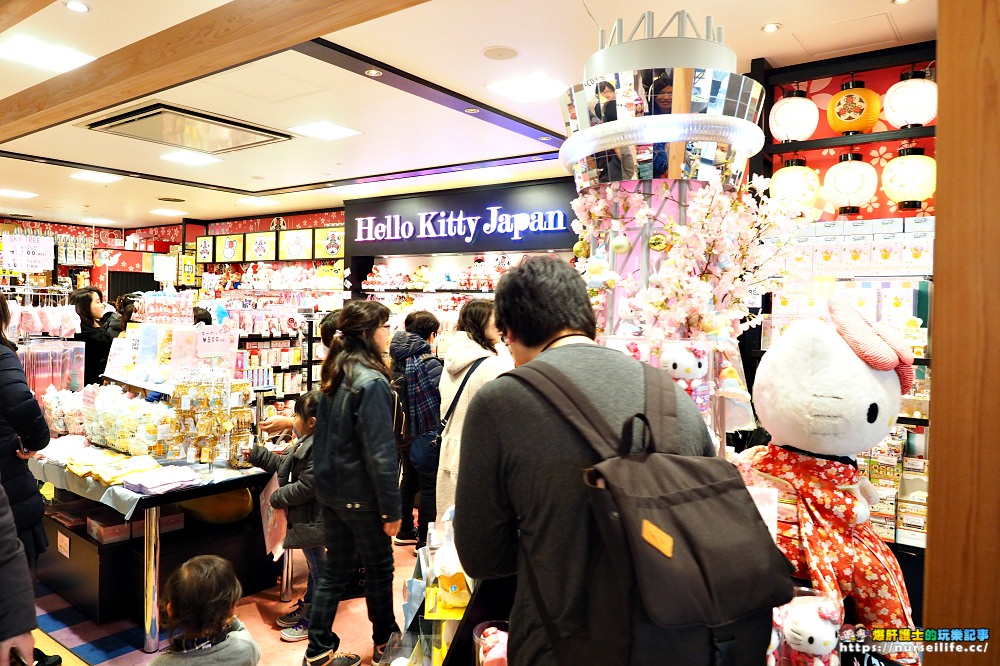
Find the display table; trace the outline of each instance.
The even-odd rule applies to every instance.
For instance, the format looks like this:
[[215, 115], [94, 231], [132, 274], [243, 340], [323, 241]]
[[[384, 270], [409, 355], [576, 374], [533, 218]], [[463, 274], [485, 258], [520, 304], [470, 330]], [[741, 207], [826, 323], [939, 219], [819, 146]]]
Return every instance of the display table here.
[[68, 472], [63, 466], [32, 457], [28, 462], [31, 471], [38, 480], [51, 483], [56, 487], [109, 506], [130, 519], [136, 510], [144, 511], [143, 608], [145, 637], [143, 651], [152, 653], [159, 649], [159, 604], [158, 590], [160, 555], [160, 507], [171, 504], [215, 495], [237, 489], [263, 487], [271, 476], [259, 469], [234, 470], [224, 466], [203, 464], [191, 465], [203, 480], [203, 485], [155, 495], [142, 495], [128, 490], [121, 486], [107, 486], [89, 477], [83, 478]]

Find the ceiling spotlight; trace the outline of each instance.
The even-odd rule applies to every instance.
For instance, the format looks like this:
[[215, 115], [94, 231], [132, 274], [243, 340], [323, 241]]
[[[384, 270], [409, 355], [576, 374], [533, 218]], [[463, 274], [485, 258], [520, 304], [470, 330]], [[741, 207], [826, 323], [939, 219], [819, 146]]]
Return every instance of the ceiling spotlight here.
[[378, 77], [382, 76], [383, 72], [377, 69], [368, 69], [364, 71], [364, 75], [371, 77]]
[[911, 1], [909, 0], [891, 0], [892, 4], [902, 5], [903, 4], [907, 4]]
[[90, 6], [83, 2], [78, 1], [74, 0], [70, 0], [64, 3], [65, 7], [69, 10], [78, 13], [86, 13], [90, 11]]
[[782, 28], [782, 24], [775, 22], [771, 22], [769, 23], [765, 23], [761, 28], [762, 31], [766, 33], [772, 33], [776, 32]]
[[463, 111], [468, 114], [476, 114], [480, 112], [480, 110], [479, 109], [470, 107], [471, 108], [467, 108]]
[[551, 141], [552, 139], [552, 137], [546, 136], [542, 136], [538, 137], [538, 140], [543, 141]]

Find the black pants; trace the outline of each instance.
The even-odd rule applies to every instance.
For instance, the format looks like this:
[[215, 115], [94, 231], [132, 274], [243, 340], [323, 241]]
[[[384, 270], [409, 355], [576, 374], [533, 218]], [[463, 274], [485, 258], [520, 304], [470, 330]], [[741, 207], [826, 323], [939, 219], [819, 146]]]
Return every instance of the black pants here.
[[424, 546], [427, 540], [428, 524], [435, 521], [436, 517], [436, 473], [430, 474], [418, 473], [420, 494], [418, 524], [418, 547]]
[[400, 533], [406, 534], [414, 532], [413, 512], [416, 504], [417, 495], [420, 489], [420, 483], [417, 473], [409, 459], [409, 447], [400, 450], [399, 454], [401, 471], [400, 492], [402, 507], [402, 521]]
[[328, 553], [327, 564], [314, 592], [309, 614], [309, 641], [306, 656], [314, 657], [328, 650], [337, 651], [341, 640], [332, 630], [338, 606], [348, 585], [357, 573], [356, 552], [365, 568], [367, 577], [366, 596], [368, 615], [373, 627], [373, 641], [377, 646], [387, 642], [391, 634], [400, 631], [394, 617], [392, 588], [394, 572], [394, 561], [391, 541], [384, 531], [379, 514], [375, 511], [336, 510], [323, 506], [322, 510], [325, 524]]

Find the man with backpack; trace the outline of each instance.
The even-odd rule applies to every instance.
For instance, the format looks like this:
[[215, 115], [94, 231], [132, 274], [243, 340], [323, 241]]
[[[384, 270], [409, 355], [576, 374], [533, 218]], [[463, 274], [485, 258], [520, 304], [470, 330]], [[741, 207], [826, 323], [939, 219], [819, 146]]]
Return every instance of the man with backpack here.
[[[617, 447], [622, 439], [633, 453], [645, 446], [650, 432], [658, 450], [673, 446], [670, 461], [701, 461], [733, 483], [738, 513], [756, 539], [764, 538], [761, 559], [787, 581], [787, 598], [791, 597], [791, 583], [778, 552], [734, 468], [719, 457], [695, 404], [665, 374], [594, 342], [597, 324], [583, 280], [571, 266], [555, 258], [535, 257], [503, 275], [495, 293], [495, 320], [519, 368], [486, 385], [473, 399], [462, 431], [463, 448], [458, 479], [454, 528], [457, 549], [466, 573], [475, 578], [495, 578], [517, 573], [517, 588], [510, 616], [509, 662], [513, 665], [688, 664], [762, 663], [770, 634], [770, 608], [760, 612], [764, 635], [748, 645], [759, 654], [755, 662], [728, 662], [711, 656], [749, 647], [745, 640], [727, 646], [728, 635], [694, 636], [648, 622], [649, 616], [663, 620], [655, 604], [701, 612], [700, 579], [712, 577], [692, 565], [686, 535], [652, 513], [636, 521], [638, 543], [626, 529], [635, 512], [615, 485], [628, 486], [613, 469], [601, 474], [608, 462], [639, 462], [635, 484], [645, 483], [643, 472], [657, 472], [644, 463], [657, 457], [603, 449], [596, 432]], [[682, 577], [656, 572], [649, 582], [641, 557], [651, 555], [669, 567], [684, 566]], [[681, 486], [703, 475], [697, 470], [675, 476], [670, 470], [659, 476]], [[740, 560], [709, 563], [723, 570], [745, 566]], [[713, 516], [699, 518], [705, 527], [681, 526], [696, 531], [712, 527]], [[776, 577], [760, 576], [763, 586], [774, 586]], [[644, 415], [651, 425], [647, 429], [636, 415]], [[786, 602], [783, 591], [773, 597]]]
[[[440, 426], [440, 401], [439, 384], [444, 365], [432, 352], [431, 346], [440, 330], [440, 322], [431, 312], [421, 310], [409, 313], [404, 320], [404, 330], [396, 333], [390, 343], [391, 370], [401, 418], [396, 419], [397, 440], [402, 471], [400, 486], [403, 525], [393, 541], [396, 546], [414, 545], [419, 549], [426, 544], [428, 523], [434, 520], [436, 509], [436, 469], [431, 473], [419, 473], [413, 466], [409, 457], [409, 449], [413, 439]], [[418, 490], [420, 496], [417, 530], [413, 525], [413, 510]]]

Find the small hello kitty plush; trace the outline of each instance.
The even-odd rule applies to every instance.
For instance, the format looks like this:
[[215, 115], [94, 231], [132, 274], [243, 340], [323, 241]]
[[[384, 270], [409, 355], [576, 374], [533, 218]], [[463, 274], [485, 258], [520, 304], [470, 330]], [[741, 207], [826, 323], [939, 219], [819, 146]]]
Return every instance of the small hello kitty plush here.
[[778, 621], [781, 634], [782, 642], [779, 652], [782, 656], [782, 663], [794, 666], [839, 666], [838, 641], [840, 610], [839, 606], [835, 601], [823, 596], [799, 596], [777, 610]]

